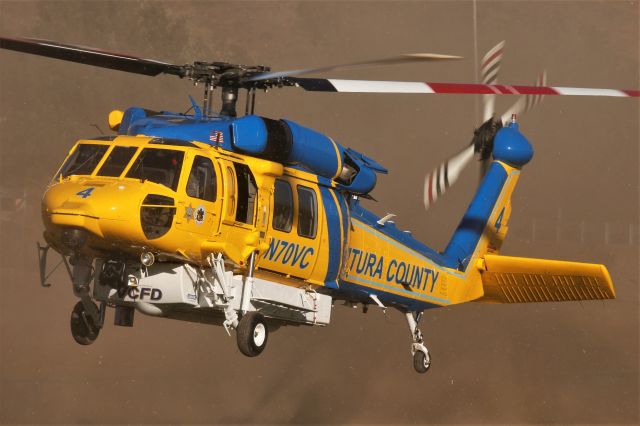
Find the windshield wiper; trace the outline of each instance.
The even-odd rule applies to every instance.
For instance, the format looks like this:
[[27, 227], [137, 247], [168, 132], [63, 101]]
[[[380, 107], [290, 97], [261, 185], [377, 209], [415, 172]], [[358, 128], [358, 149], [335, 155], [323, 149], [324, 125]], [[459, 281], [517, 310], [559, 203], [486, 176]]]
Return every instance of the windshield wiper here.
[[[137, 158], [136, 162], [137, 164], [133, 167], [133, 171], [128, 173], [128, 176], [133, 177], [137, 177], [143, 184], [146, 179], [144, 171], [144, 153], [143, 153]], [[135, 172], [139, 176], [131, 176], [133, 173], [134, 170]]]
[[83, 167], [87, 164], [92, 160], [95, 160], [95, 158], [100, 152], [101, 151], [97, 150], [92, 154], [83, 162], [71, 170], [63, 174], [64, 177], [71, 175], [75, 172]]

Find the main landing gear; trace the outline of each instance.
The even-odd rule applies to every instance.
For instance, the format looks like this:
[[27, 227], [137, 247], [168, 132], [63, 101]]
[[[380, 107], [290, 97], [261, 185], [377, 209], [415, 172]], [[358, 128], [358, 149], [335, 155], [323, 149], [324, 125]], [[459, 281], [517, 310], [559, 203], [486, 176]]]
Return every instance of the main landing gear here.
[[242, 316], [236, 331], [237, 341], [238, 347], [243, 354], [249, 357], [254, 357], [260, 354], [266, 346], [268, 338], [268, 328], [263, 315], [255, 311], [251, 311]]
[[242, 292], [241, 310], [243, 314], [237, 325], [236, 333], [238, 349], [245, 355], [249, 357], [255, 357], [262, 353], [267, 344], [268, 334], [268, 328], [264, 317], [260, 312], [248, 310], [251, 304], [252, 291], [254, 280], [253, 276], [255, 265], [256, 252], [252, 252], [249, 261], [247, 275], [244, 280]]
[[426, 373], [430, 366], [431, 362], [431, 358], [428, 350], [424, 344], [424, 342], [422, 334], [418, 327], [418, 324], [422, 316], [422, 312], [418, 313], [414, 312], [406, 312], [405, 314], [410, 331], [412, 335], [413, 342], [411, 346], [411, 352], [413, 356], [413, 365], [415, 370], [421, 374]]

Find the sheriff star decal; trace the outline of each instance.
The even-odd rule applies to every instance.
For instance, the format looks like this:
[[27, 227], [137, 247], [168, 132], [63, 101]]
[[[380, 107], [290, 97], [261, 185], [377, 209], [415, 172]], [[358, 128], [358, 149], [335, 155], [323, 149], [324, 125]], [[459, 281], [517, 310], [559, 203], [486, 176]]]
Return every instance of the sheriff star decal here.
[[194, 209], [191, 204], [189, 206], [185, 207], [185, 213], [184, 217], [187, 221], [188, 224], [190, 220], [194, 218]]

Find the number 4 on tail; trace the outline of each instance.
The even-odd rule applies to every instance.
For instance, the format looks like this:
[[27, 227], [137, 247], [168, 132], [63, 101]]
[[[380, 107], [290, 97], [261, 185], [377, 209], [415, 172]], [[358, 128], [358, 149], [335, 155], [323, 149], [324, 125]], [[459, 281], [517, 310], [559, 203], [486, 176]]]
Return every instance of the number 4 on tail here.
[[95, 188], [96, 187], [91, 187], [86, 189], [85, 189], [75, 194], [79, 196], [80, 196], [84, 199], [85, 199], [90, 196]]

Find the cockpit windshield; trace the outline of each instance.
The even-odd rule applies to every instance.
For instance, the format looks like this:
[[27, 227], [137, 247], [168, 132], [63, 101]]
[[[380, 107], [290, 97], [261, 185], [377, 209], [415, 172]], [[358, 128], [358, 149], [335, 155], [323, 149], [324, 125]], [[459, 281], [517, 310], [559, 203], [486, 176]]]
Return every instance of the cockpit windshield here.
[[115, 146], [97, 173], [97, 176], [102, 176], [119, 177], [126, 167], [137, 150], [136, 147]]
[[78, 144], [76, 148], [61, 168], [59, 176], [63, 177], [67, 177], [71, 175], [90, 175], [102, 158], [109, 147], [108, 145], [88, 144]]
[[144, 148], [134, 162], [126, 176], [128, 178], [134, 178], [151, 181], [168, 187], [175, 191], [177, 188], [180, 172], [183, 161], [184, 153], [181, 151], [165, 149]]

